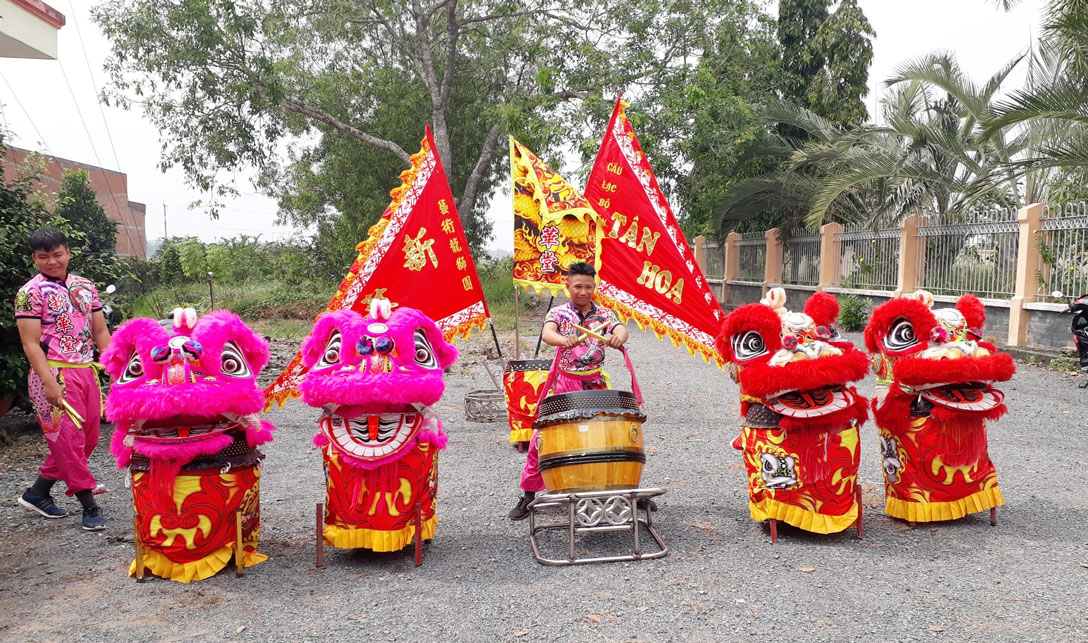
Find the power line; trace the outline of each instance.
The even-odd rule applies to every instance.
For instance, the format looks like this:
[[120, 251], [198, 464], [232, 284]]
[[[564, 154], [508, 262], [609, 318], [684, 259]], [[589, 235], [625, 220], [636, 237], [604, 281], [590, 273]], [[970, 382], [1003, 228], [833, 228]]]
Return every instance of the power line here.
[[[69, 0], [69, 5], [71, 10], [73, 23], [76, 31], [90, 79], [93, 87], [97, 89], [98, 85], [93, 72], [81, 33], [75, 9], [72, 0]], [[96, 100], [105, 129], [118, 172], [121, 172], [121, 165], [114, 144], [108, 122], [105, 116], [101, 100]]]
[[[130, 249], [134, 250], [138, 247], [134, 242], [132, 234], [127, 223], [124, 219], [124, 212], [117, 201], [116, 194], [110, 182], [107, 170], [103, 167], [92, 137], [86, 123], [63, 65], [58, 58], [57, 62], [70, 95], [92, 150], [97, 165], [102, 174], [117, 212], [122, 218], [122, 227], [129, 242]], [[126, 209], [131, 216], [131, 210], [126, 203]], [[145, 253], [144, 259], [146, 259], [146, 246]]]
[[[78, 40], [82, 51], [90, 80], [93, 88], [97, 88], [97, 84], [89, 60], [77, 18], [75, 8], [71, 0], [69, 0], [69, 5]], [[98, 107], [111, 149], [118, 172], [123, 173], [121, 167], [107, 119], [106, 119], [102, 105], [101, 100], [96, 97], [95, 101]], [[130, 249], [135, 250], [132, 235], [119, 207], [116, 201], [112, 188], [109, 184], [108, 176], [103, 171], [103, 175], [111, 192], [111, 197], [118, 208], [118, 214], [122, 216], [122, 226], [129, 241]], [[144, 255], [143, 258], [147, 260], [146, 247], [146, 211], [145, 213]], [[128, 211], [133, 224], [136, 224], [135, 215], [129, 206]], [[64, 72], [63, 65], [61, 65], [62, 75]], [[67, 78], [65, 74], [65, 80], [67, 84]], [[80, 113], [81, 122], [82, 120], [82, 114]], [[69, 90], [71, 93], [71, 88], [69, 84]], [[84, 122], [84, 127], [86, 131], [86, 125]], [[77, 103], [77, 113], [79, 111]], [[94, 149], [93, 142], [92, 143], [92, 149]], [[89, 132], [87, 137], [90, 139]]]
[[40, 143], [43, 145], [48, 153], [53, 156], [51, 149], [30, 115], [29, 111], [25, 108], [19, 99], [17, 94], [11, 86], [6, 77], [1, 71], [0, 73], [0, 79], [2, 79], [13, 97], [16, 103], [23, 112], [37, 135]]

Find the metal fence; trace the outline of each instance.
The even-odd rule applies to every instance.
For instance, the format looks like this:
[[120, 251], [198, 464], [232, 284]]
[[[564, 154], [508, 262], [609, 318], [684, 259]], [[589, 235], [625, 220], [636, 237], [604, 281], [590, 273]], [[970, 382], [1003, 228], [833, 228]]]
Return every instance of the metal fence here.
[[782, 257], [782, 283], [787, 284], [816, 286], [819, 282], [820, 252], [820, 236], [808, 230], [801, 229], [790, 232], [783, 242]]
[[988, 209], [943, 215], [924, 216], [918, 229], [919, 245], [916, 268], [916, 287], [941, 295], [957, 295], [967, 292], [986, 298], [1010, 298], [1014, 293], [1019, 227], [1015, 209]]
[[725, 258], [723, 249], [717, 243], [711, 242], [705, 242], [704, 247], [706, 262], [706, 273], [705, 275], [707, 279], [723, 279], [725, 274]]
[[1040, 265], [1036, 271], [1039, 300], [1054, 300], [1052, 293], [1059, 291], [1066, 297], [1077, 297], [1088, 292], [1088, 204], [1081, 202], [1044, 207], [1041, 230], [1033, 231], [1033, 235], [1038, 237], [1035, 243], [1040, 253]]
[[836, 234], [840, 253], [839, 262], [839, 285], [843, 288], [892, 291], [898, 287], [898, 267], [900, 256], [900, 231], [893, 221], [848, 224], [844, 226], [844, 231]]
[[739, 258], [739, 268], [737, 279], [741, 281], [763, 282], [765, 278], [766, 246], [766, 240], [764, 232], [750, 232], [742, 234], [740, 239], [735, 242]]

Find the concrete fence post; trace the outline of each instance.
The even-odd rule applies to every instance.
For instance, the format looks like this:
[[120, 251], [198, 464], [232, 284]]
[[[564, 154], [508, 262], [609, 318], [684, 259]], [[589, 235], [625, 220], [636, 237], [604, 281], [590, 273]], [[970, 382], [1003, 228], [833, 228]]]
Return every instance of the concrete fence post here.
[[729, 301], [730, 288], [729, 281], [738, 279], [740, 272], [740, 257], [736, 242], [741, 238], [741, 234], [736, 232], [730, 232], [725, 239], [725, 244], [722, 250], [724, 254], [724, 274], [721, 292], [721, 301], [724, 303]]
[[830, 287], [838, 287], [841, 273], [841, 253], [836, 235], [844, 230], [840, 223], [829, 223], [822, 226], [820, 230], [820, 258], [817, 291], [823, 291]]
[[1035, 243], [1036, 236], [1042, 225], [1043, 205], [1036, 203], [1020, 209], [1017, 215], [1019, 225], [1018, 240], [1018, 249], [1014, 290], [1014, 296], [1010, 299], [1008, 344], [1012, 346], [1022, 346], [1026, 344], [1030, 311], [1024, 308], [1023, 304], [1035, 301], [1038, 288], [1035, 273], [1041, 262], [1040, 253]]
[[779, 241], [780, 231], [777, 227], [765, 231], [766, 248], [765, 259], [765, 276], [762, 291], [765, 296], [770, 287], [781, 285], [782, 281], [782, 246]]
[[920, 277], [918, 256], [920, 245], [918, 235], [920, 219], [919, 215], [909, 215], [899, 223], [900, 235], [900, 246], [898, 272], [897, 287], [894, 293], [894, 297], [899, 297], [916, 289]]
[[695, 261], [699, 268], [705, 278], [707, 274], [706, 243], [706, 238], [702, 234], [693, 239]]
[[741, 234], [736, 232], [731, 232], [726, 237], [724, 250], [724, 278], [726, 281], [738, 279], [740, 271], [740, 257], [736, 242], [741, 238]]

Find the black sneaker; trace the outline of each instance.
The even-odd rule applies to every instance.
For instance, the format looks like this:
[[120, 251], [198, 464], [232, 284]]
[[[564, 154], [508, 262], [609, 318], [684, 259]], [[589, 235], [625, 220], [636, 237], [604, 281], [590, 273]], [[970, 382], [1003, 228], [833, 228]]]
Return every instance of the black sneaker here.
[[68, 515], [68, 512], [58, 507], [50, 496], [38, 497], [30, 495], [28, 488], [17, 501], [21, 506], [36, 512], [48, 519], [55, 519], [62, 518]]
[[529, 514], [529, 504], [533, 501], [523, 496], [519, 497], [517, 505], [508, 513], [508, 518], [513, 521], [519, 521], [525, 519]]
[[104, 530], [105, 522], [100, 505], [94, 505], [83, 509], [82, 518], [82, 529], [89, 531], [97, 531]]

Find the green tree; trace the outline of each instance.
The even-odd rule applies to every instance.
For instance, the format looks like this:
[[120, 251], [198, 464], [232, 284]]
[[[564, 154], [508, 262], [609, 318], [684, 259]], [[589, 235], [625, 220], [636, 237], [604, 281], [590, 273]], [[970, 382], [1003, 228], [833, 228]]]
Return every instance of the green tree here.
[[84, 237], [69, 241], [73, 256], [72, 267], [74, 271], [92, 280], [101, 288], [118, 280], [125, 272], [116, 255], [117, 226], [107, 216], [90, 185], [88, 174], [85, 170], [67, 170], [62, 177], [61, 186], [54, 204], [54, 214], [68, 223], [71, 228], [80, 231]]
[[[1088, 96], [1088, 0], [1049, 0], [1043, 7], [1043, 33], [1031, 53], [1027, 84], [996, 106], [993, 115], [985, 122], [985, 133], [990, 136], [1013, 127], [1032, 142], [1021, 154], [1010, 159], [1009, 167], [1026, 181], [1047, 181], [1052, 189], [1052, 198], [1084, 198], [1083, 184], [1088, 175]], [[1006, 8], [1020, 2], [1005, 1], [996, 3]]]
[[191, 280], [201, 280], [207, 277], [208, 265], [205, 245], [195, 237], [187, 237], [180, 240], [177, 245], [181, 267], [185, 277]]
[[19, 393], [25, 393], [29, 365], [23, 353], [15, 321], [13, 304], [16, 291], [37, 271], [31, 259], [27, 239], [34, 230], [46, 224], [49, 217], [42, 204], [32, 202], [29, 198], [33, 190], [34, 177], [4, 177], [4, 168], [0, 165], [0, 268], [0, 291], [3, 295], [0, 299], [0, 399]]
[[[71, 245], [79, 247], [87, 242], [84, 233], [71, 227], [70, 221], [50, 214], [37, 189], [41, 166], [33, 162], [11, 176], [5, 176], [4, 168], [0, 165], [0, 294], [0, 358], [0, 399], [14, 394], [25, 395], [29, 365], [23, 353], [14, 315], [15, 292], [38, 271], [31, 257], [28, 240], [33, 232], [44, 225], [54, 227], [65, 233]], [[7, 149], [0, 131], [0, 153], [6, 153]]]
[[[310, 171], [279, 168], [274, 159], [282, 141], [291, 140], [303, 151], [315, 137], [347, 137], [354, 146], [374, 148], [404, 165], [417, 147], [424, 121], [432, 125], [439, 155], [446, 167], [470, 244], [479, 251], [491, 234], [482, 206], [503, 171], [495, 155], [505, 130], [534, 143], [538, 152], [557, 151], [587, 114], [578, 101], [616, 91], [675, 60], [659, 34], [677, 34], [662, 27], [682, 20], [691, 0], [621, 2], [606, 8], [589, 0], [529, 2], [514, 0], [363, 0], [206, 1], [112, 0], [95, 7], [94, 15], [114, 47], [108, 65], [111, 99], [127, 106], [138, 101], [167, 141], [161, 165], [181, 167], [195, 186], [221, 196], [235, 189], [219, 182], [218, 177], [252, 165], [259, 169], [262, 189], [335, 208], [361, 204], [329, 188], [335, 176], [311, 164]], [[384, 164], [362, 166], [359, 173], [384, 172], [377, 180], [387, 182]], [[378, 215], [373, 211], [357, 213], [358, 222]]]
[[110, 220], [97, 200], [96, 194], [90, 185], [87, 170], [66, 170], [63, 175], [60, 189], [55, 204], [55, 214], [70, 222], [72, 226], [84, 232], [86, 238], [78, 247], [97, 254], [115, 254], [117, 232], [116, 223]]
[[[676, 64], [649, 79], [653, 83], [641, 89], [627, 113], [663, 187], [668, 193], [685, 232], [692, 236], [711, 232], [711, 207], [733, 183], [762, 169], [759, 163], [745, 163], [749, 151], [769, 136], [767, 125], [757, 115], [762, 106], [775, 100], [783, 80], [774, 22], [757, 3], [742, 1], [703, 2], [693, 15], [676, 26], [686, 32], [689, 64]], [[599, 136], [586, 140], [586, 157], [596, 152]]]
[[785, 104], [769, 107], [764, 116], [781, 131], [800, 132], [799, 136], [782, 135], [759, 152], [761, 157], [778, 161], [769, 172], [739, 184], [719, 201], [715, 214], [722, 231], [770, 211], [779, 213], [775, 221], [760, 221], [788, 228], [803, 223], [811, 229], [829, 221], [893, 220], [913, 212], [945, 215], [993, 206], [1014, 207], [1038, 198], [1039, 181], [1025, 181], [1009, 164], [1033, 144], [1032, 138], [1008, 127], [988, 133], [983, 126], [993, 118], [996, 93], [1021, 58], [1012, 60], [981, 86], [968, 79], [950, 54], [934, 54], [904, 63], [887, 83], [891, 89], [883, 101], [883, 124], [844, 128], [803, 108]]
[[777, 35], [782, 48], [782, 66], [786, 77], [783, 83], [783, 97], [808, 109], [816, 114], [842, 126], [857, 125], [865, 121], [868, 113], [862, 98], [867, 94], [868, 69], [872, 59], [872, 39], [876, 33], [855, 0], [840, 0], [835, 10], [830, 12], [831, 0], [780, 0]]

